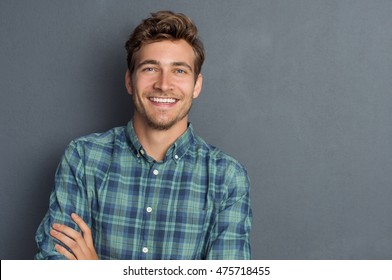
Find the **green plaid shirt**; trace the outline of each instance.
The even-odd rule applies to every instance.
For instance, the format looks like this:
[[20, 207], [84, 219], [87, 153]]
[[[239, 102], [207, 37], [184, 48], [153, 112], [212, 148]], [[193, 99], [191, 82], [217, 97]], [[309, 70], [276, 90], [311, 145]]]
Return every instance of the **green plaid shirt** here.
[[249, 180], [245, 169], [236, 160], [204, 142], [201, 138], [195, 135], [191, 125], [183, 135], [169, 148], [163, 161], [157, 162], [148, 156], [139, 142], [130, 121], [126, 127], [115, 128], [105, 133], [86, 136], [71, 142], [67, 148], [56, 172], [54, 189], [51, 194], [49, 209], [37, 231], [36, 238], [39, 251], [34, 258], [39, 259], [59, 259], [64, 258], [53, 249], [57, 241], [50, 236], [49, 232], [53, 223], [62, 223], [79, 230], [69, 216], [74, 212], [82, 217], [92, 230], [95, 248], [99, 257], [105, 259], [250, 259], [249, 233], [251, 226], [251, 213], [249, 193]]

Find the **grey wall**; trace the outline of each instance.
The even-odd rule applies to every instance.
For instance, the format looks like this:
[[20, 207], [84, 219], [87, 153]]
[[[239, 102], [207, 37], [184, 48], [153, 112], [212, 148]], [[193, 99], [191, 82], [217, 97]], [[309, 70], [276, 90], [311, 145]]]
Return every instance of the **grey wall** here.
[[123, 78], [126, 67], [123, 44], [133, 28], [152, 11], [167, 9], [187, 13], [198, 25], [208, 54], [204, 70], [204, 88], [191, 113], [191, 119], [198, 133], [208, 141], [236, 157], [247, 166], [252, 184], [252, 199], [254, 214], [252, 241], [254, 259], [392, 259], [392, 112], [392, 0], [356, 0], [164, 1], [63, 1], [28, 1], [0, 0], [0, 84], [1, 96], [0, 111], [1, 187], [0, 198], [1, 216], [0, 259], [31, 259], [35, 252], [34, 233], [47, 208], [56, 166], [67, 143], [75, 137], [125, 124], [132, 116], [132, 107], [123, 85]]

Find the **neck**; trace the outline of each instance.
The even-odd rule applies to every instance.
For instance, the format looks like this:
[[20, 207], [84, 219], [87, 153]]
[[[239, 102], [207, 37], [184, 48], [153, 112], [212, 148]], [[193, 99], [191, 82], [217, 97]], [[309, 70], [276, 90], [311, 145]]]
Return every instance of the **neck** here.
[[139, 141], [148, 155], [157, 161], [162, 161], [171, 145], [186, 131], [188, 122], [186, 117], [185, 118], [167, 130], [158, 130], [150, 127], [141, 119], [136, 115], [134, 115], [133, 122], [134, 129]]

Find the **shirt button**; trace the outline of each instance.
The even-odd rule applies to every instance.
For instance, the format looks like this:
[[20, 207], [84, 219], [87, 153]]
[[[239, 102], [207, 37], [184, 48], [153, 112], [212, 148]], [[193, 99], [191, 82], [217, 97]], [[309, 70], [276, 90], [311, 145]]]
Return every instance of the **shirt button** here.
[[173, 157], [177, 160], [180, 158], [178, 157], [180, 156], [176, 155]]
[[149, 249], [147, 247], [143, 247], [143, 250], [142, 248], [143, 253], [148, 253]]
[[155, 169], [153, 172], [154, 175], [158, 175], [159, 173], [159, 171]]
[[141, 149], [140, 152], [143, 156], [144, 154], [145, 153], [143, 149]]
[[146, 210], [149, 214], [150, 213], [152, 212], [152, 208], [151, 207], [147, 207]]

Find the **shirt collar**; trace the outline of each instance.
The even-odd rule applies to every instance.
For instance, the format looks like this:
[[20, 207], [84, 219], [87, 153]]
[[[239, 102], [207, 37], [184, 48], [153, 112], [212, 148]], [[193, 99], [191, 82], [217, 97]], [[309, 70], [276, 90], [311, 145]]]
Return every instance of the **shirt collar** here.
[[[176, 162], [180, 160], [185, 154], [194, 142], [195, 141], [195, 137], [192, 124], [188, 122], [188, 127], [186, 131], [171, 145], [167, 152], [163, 161], [167, 161], [170, 157]], [[133, 154], [139, 159], [143, 157], [148, 161], [153, 161], [153, 159], [147, 155], [139, 141], [135, 132], [133, 125], [133, 121], [131, 119], [127, 125], [126, 129], [127, 139], [128, 139], [130, 148]]]

